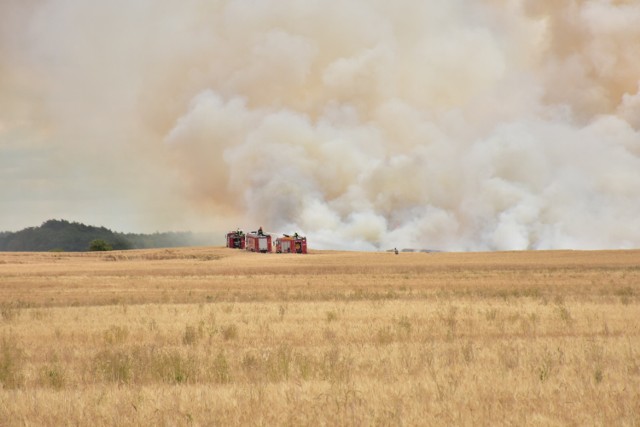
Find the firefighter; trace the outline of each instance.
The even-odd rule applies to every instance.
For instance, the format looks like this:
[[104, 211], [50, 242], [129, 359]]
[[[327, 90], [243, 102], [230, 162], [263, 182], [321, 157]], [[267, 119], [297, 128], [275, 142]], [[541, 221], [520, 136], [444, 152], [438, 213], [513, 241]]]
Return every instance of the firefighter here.
[[263, 236], [263, 230], [262, 225], [258, 230], [258, 235]]
[[394, 248], [394, 252], [397, 256], [399, 252], [398, 252], [397, 248]]

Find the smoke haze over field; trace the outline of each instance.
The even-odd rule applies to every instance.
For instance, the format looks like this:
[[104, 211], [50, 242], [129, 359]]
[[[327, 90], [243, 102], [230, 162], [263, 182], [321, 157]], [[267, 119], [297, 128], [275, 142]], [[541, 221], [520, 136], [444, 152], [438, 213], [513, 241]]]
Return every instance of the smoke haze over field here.
[[617, 0], [483, 0], [399, 1], [375, 0], [113, 0], [3, 0], [0, 9], [0, 229], [19, 229], [56, 217], [103, 225], [121, 231], [216, 230], [261, 224], [266, 230], [307, 233], [312, 247], [367, 249], [405, 247], [457, 250], [640, 247], [640, 2]]

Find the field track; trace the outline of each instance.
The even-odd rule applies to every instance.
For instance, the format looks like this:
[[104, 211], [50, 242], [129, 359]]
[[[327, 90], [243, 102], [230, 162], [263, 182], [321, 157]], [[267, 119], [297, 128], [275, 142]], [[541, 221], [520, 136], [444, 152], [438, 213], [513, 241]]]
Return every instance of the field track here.
[[94, 253], [0, 253], [0, 425], [308, 425], [640, 425], [640, 251], [555, 251], [479, 253], [377, 253], [314, 251], [308, 254], [257, 254], [223, 248], [181, 248]]

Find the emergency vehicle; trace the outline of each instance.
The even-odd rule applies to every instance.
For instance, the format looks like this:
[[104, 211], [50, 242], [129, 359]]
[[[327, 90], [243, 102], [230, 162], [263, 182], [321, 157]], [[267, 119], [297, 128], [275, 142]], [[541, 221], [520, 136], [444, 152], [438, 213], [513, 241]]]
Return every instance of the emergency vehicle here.
[[307, 241], [306, 237], [300, 236], [297, 233], [292, 236], [285, 235], [276, 239], [275, 244], [277, 253], [290, 253], [307, 254]]

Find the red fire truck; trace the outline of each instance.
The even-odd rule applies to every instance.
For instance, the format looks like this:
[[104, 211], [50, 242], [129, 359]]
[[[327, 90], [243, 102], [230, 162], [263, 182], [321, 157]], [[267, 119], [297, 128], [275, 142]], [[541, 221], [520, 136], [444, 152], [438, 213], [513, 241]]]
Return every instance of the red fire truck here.
[[306, 237], [299, 236], [297, 233], [292, 236], [286, 235], [277, 239], [275, 243], [277, 253], [292, 253], [307, 254], [307, 241]]
[[253, 252], [261, 252], [263, 253], [272, 252], [272, 240], [271, 235], [262, 233], [260, 229], [258, 232], [251, 232], [246, 235], [246, 250]]
[[226, 234], [226, 245], [228, 248], [245, 249], [245, 235], [242, 230], [238, 230], [230, 232]]

